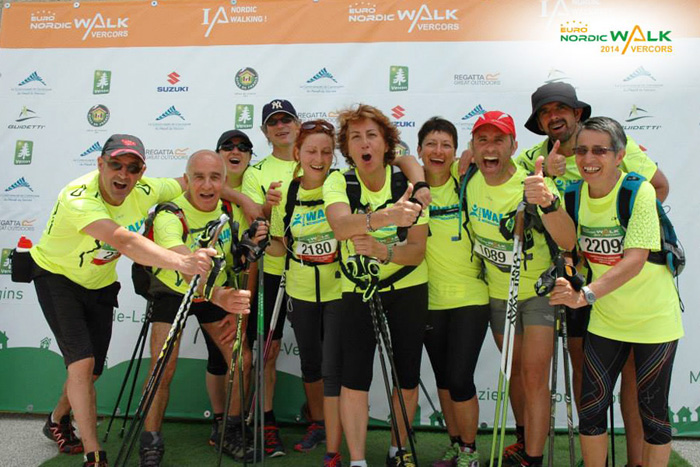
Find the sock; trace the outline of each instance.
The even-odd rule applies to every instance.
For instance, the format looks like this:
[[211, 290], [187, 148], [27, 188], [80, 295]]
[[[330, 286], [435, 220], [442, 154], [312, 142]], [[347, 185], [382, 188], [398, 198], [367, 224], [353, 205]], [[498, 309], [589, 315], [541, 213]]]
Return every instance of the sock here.
[[275, 412], [271, 410], [264, 413], [264, 420], [265, 424], [267, 424], [276, 425], [276, 421], [274, 413]]
[[391, 458], [395, 457], [397, 455], [398, 451], [398, 447], [394, 446], [390, 446], [389, 450], [388, 451], [388, 456]]
[[524, 426], [522, 425], [516, 425], [516, 441], [524, 445], [525, 443], [525, 437]]
[[219, 413], [214, 413], [213, 416], [214, 421], [219, 421], [223, 420], [223, 412]]
[[50, 419], [51, 423], [56, 424], [57, 424], [61, 421], [54, 418], [54, 411], [52, 411], [50, 417]]
[[453, 445], [455, 444], [462, 445], [462, 441], [460, 436], [458, 435], [456, 436], [450, 436], [450, 444]]
[[140, 442], [141, 446], [163, 446], [163, 439], [161, 433], [158, 431], [149, 432], [147, 431], [143, 431], [140, 436]]
[[543, 461], [543, 456], [530, 456], [525, 452], [524, 456], [523, 457], [527, 464], [528, 465], [533, 465], [537, 464], [541, 465]]
[[362, 459], [364, 460], [359, 460], [351, 461], [350, 467], [367, 467], [367, 463], [366, 460]]

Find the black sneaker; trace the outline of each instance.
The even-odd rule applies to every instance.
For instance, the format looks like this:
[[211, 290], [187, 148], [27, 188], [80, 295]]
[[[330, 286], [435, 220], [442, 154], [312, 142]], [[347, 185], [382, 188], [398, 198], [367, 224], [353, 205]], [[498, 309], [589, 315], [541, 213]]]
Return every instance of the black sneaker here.
[[84, 455], [84, 462], [83, 467], [108, 467], [107, 455], [105, 451], [99, 451], [95, 452], [90, 452]]
[[139, 467], [160, 467], [164, 454], [164, 445], [153, 445], [151, 446], [141, 446], [139, 451], [140, 457], [139, 463]]
[[212, 423], [210, 435], [208, 442], [210, 446], [218, 446], [221, 438], [221, 433], [219, 428], [220, 426], [221, 419], [214, 419]]
[[265, 455], [268, 457], [278, 457], [286, 455], [285, 451], [279, 432], [279, 428], [273, 424], [268, 424], [264, 426], [264, 436], [265, 438], [264, 443]]
[[[245, 446], [243, 442], [243, 432], [241, 426], [240, 419], [232, 419], [230, 416], [227, 421], [224, 437], [223, 452], [232, 457], [235, 461], [244, 462], [259, 462], [261, 459], [259, 454], [257, 455], [253, 448], [253, 435], [246, 425], [246, 433]], [[217, 436], [213, 445], [218, 451], [219, 447], [220, 436]], [[223, 424], [223, 419], [216, 431], [220, 434]]]
[[386, 467], [415, 467], [415, 465], [412, 454], [407, 452], [404, 450], [399, 450], [395, 456], [391, 457], [387, 454], [386, 463]]
[[71, 423], [70, 415], [63, 416], [58, 423], [53, 423], [51, 419], [52, 415], [50, 412], [42, 431], [47, 438], [57, 443], [58, 449], [60, 453], [75, 454], [82, 453], [84, 449], [81, 440], [75, 434], [75, 430]]

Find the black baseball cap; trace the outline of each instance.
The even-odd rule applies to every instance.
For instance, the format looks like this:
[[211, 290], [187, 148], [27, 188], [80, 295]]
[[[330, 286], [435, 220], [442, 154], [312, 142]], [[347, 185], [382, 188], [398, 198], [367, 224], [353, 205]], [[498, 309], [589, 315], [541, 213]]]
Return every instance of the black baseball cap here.
[[591, 106], [588, 104], [577, 99], [575, 88], [570, 84], [562, 82], [556, 82], [552, 83], [548, 83], [538, 88], [531, 96], [532, 109], [532, 113], [525, 124], [526, 128], [534, 133], [541, 135], [547, 134], [539, 128], [537, 114], [540, 108], [546, 104], [553, 102], [560, 102], [574, 109], [583, 109], [581, 117], [582, 122], [588, 119], [591, 114]]
[[251, 141], [247, 135], [243, 132], [239, 130], [228, 130], [221, 135], [218, 140], [216, 147], [216, 151], [218, 152], [223, 144], [235, 138], [239, 138], [245, 143], [249, 145], [252, 152], [253, 145]]
[[106, 141], [102, 151], [102, 155], [114, 157], [126, 154], [133, 154], [137, 156], [145, 162], [145, 149], [141, 140], [136, 136], [124, 134], [114, 134]]
[[275, 99], [270, 102], [264, 105], [262, 112], [262, 123], [264, 126], [270, 116], [276, 113], [285, 113], [291, 116], [296, 119], [298, 119], [297, 113], [294, 107], [288, 100], [280, 99]]

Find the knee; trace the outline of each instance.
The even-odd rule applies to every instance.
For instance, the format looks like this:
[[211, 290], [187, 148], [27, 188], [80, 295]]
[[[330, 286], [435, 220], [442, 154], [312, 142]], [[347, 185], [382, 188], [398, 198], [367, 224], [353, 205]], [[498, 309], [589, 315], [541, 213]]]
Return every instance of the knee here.
[[644, 438], [647, 443], [654, 445], [664, 445], [670, 442], [672, 437], [671, 427], [668, 418], [667, 410], [660, 410], [655, 413], [649, 409], [642, 406], [640, 408], [640, 412], [644, 434]]
[[535, 364], [529, 363], [527, 364], [522, 364], [520, 370], [520, 374], [522, 378], [524, 386], [528, 388], [539, 388], [547, 386], [547, 372], [548, 368], [546, 364]]
[[281, 346], [281, 341], [279, 340], [273, 340], [271, 343], [268, 359], [268, 362], [274, 362], [277, 358], [280, 352]]
[[450, 397], [454, 402], [465, 402], [472, 399], [476, 394], [476, 389], [473, 381], [463, 381], [461, 382], [454, 382], [451, 384], [449, 389]]
[[94, 381], [98, 375], [94, 375], [93, 373], [95, 362], [94, 357], [89, 357], [70, 363], [67, 367], [68, 377], [72, 379], [83, 379], [87, 380]]

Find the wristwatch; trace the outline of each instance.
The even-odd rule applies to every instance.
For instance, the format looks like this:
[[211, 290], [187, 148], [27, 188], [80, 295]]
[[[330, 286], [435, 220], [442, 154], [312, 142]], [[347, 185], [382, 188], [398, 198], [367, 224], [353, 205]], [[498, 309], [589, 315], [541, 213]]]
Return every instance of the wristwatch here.
[[593, 305], [596, 300], [596, 296], [592, 290], [587, 286], [582, 286], [581, 290], [583, 294], [584, 298], [589, 305]]
[[556, 211], [559, 209], [561, 202], [559, 197], [555, 194], [554, 193], [552, 201], [550, 205], [546, 207], [540, 207], [541, 212], [544, 214], [548, 214]]

